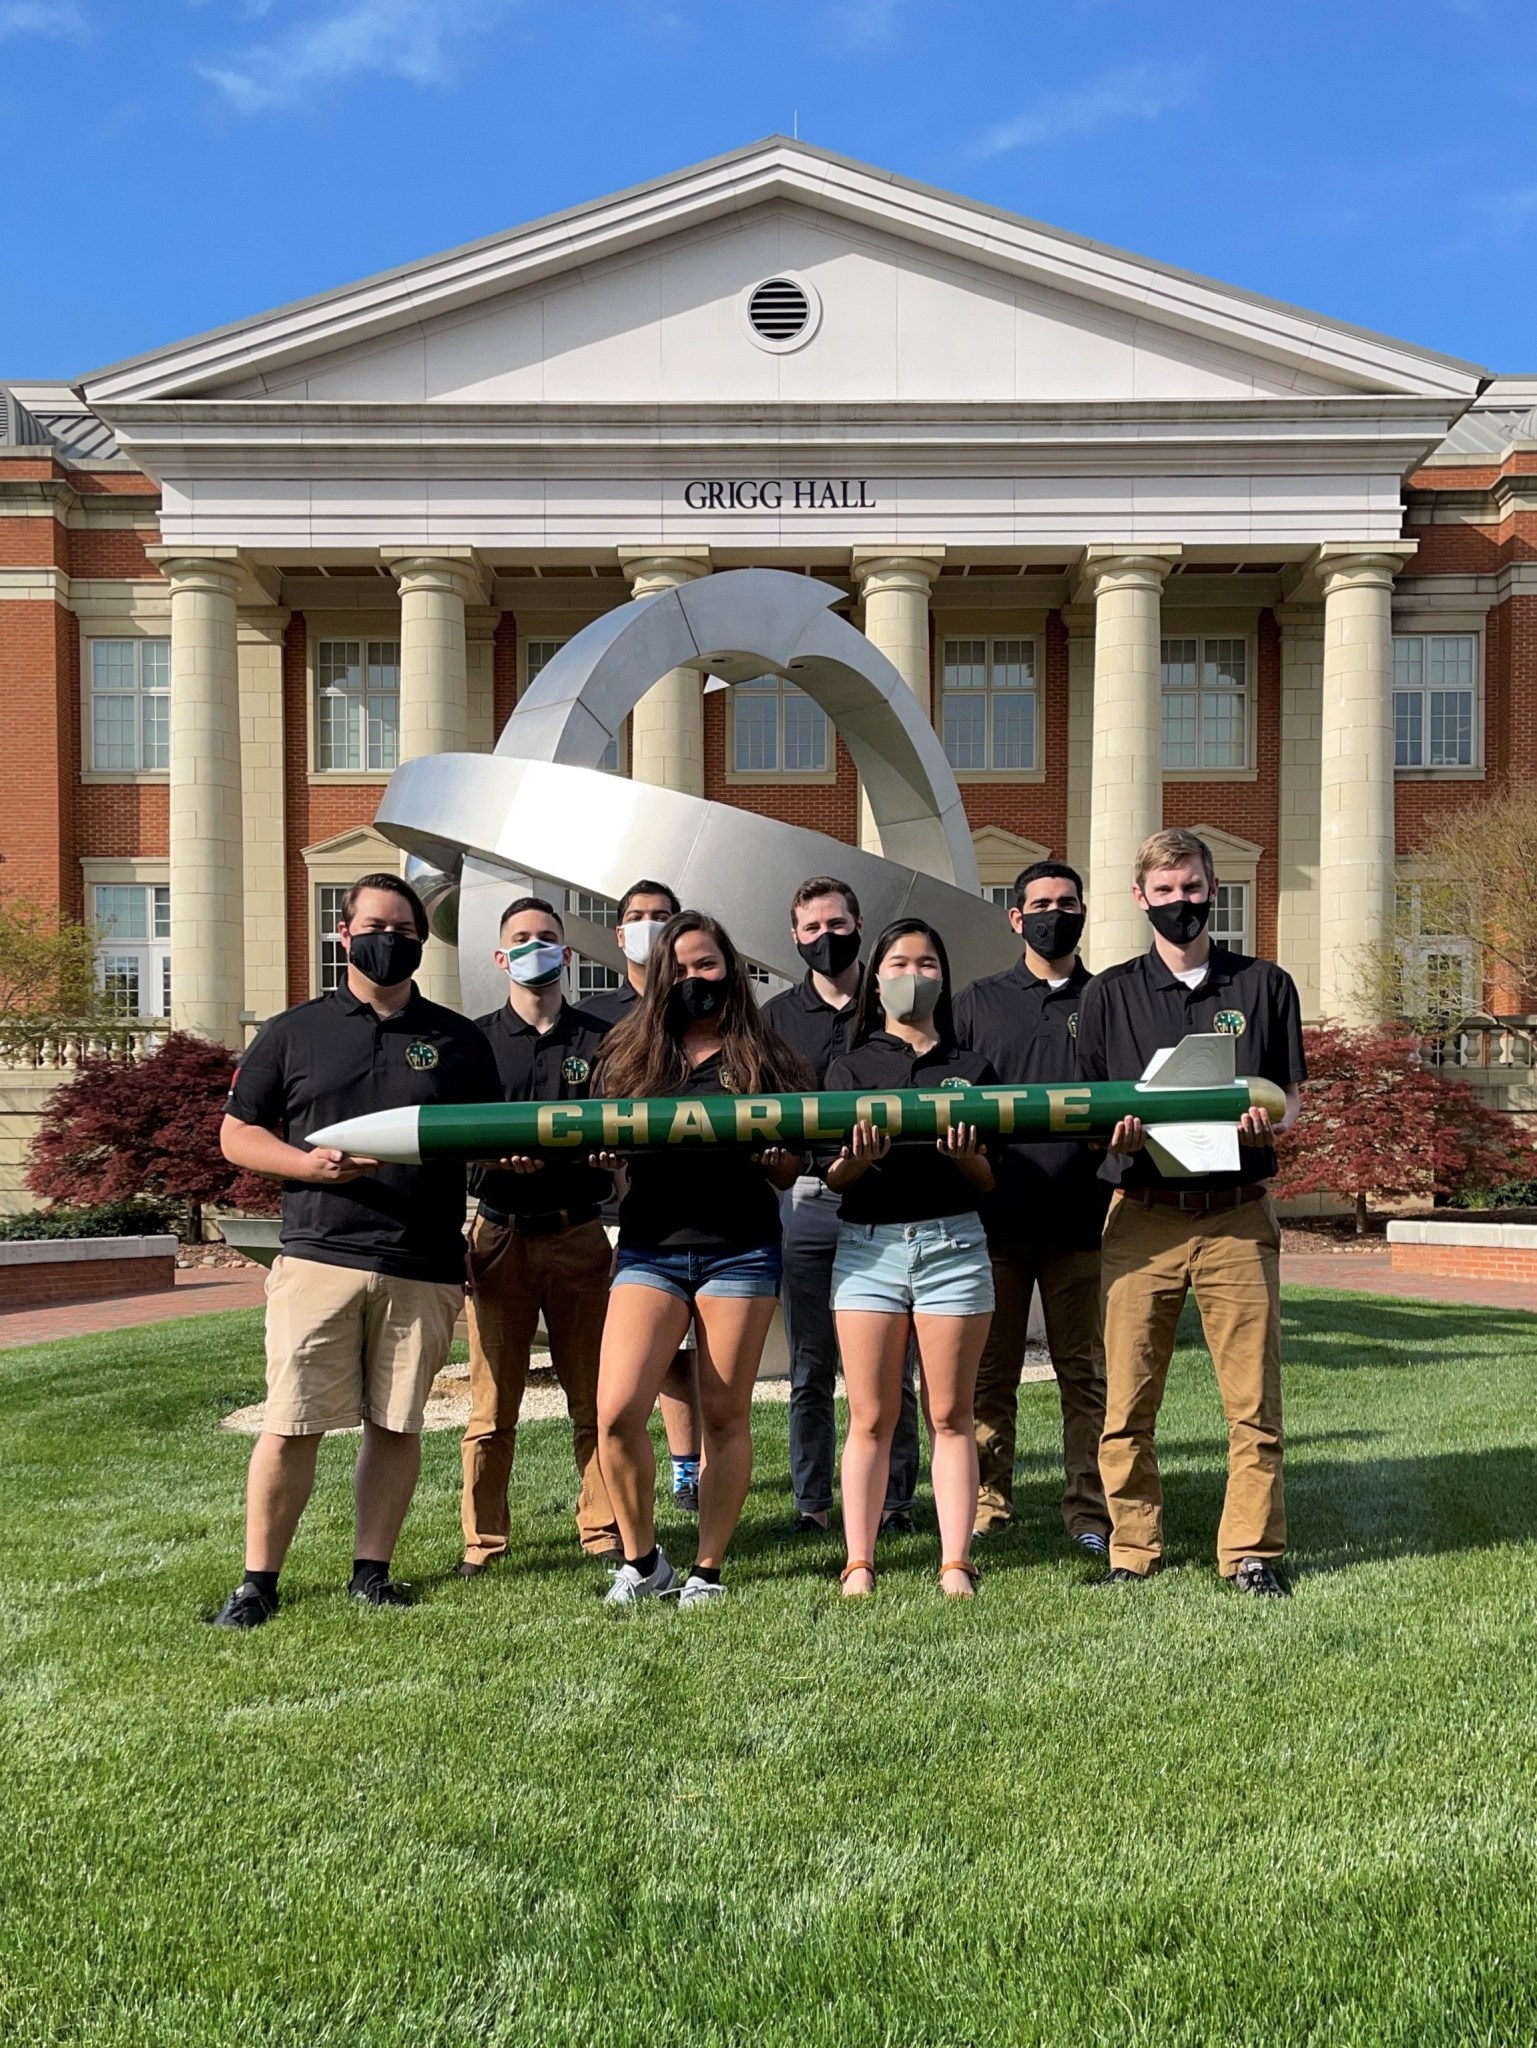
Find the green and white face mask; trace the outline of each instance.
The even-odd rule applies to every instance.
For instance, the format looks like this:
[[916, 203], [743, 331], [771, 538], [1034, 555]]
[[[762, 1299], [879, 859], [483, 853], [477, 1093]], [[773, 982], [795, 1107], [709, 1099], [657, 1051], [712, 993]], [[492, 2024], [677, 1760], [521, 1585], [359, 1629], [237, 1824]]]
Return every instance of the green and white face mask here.
[[508, 978], [515, 984], [534, 989], [546, 988], [556, 982], [564, 969], [565, 946], [541, 940], [532, 940], [522, 945], [508, 949], [506, 954]]

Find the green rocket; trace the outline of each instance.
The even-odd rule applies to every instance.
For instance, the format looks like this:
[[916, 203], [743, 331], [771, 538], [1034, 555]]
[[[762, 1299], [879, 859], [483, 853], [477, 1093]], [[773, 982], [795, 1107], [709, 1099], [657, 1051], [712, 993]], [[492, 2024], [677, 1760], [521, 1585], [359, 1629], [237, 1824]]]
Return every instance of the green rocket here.
[[1238, 1169], [1237, 1122], [1252, 1106], [1280, 1119], [1285, 1095], [1270, 1081], [1236, 1078], [1232, 1037], [1193, 1034], [1153, 1061], [1140, 1081], [982, 1086], [956, 1082], [927, 1089], [433, 1105], [390, 1109], [346, 1120], [309, 1133], [305, 1142], [391, 1163], [415, 1164], [436, 1159], [486, 1160], [515, 1155], [782, 1146], [792, 1150], [837, 1147], [847, 1140], [857, 1120], [869, 1120], [896, 1142], [936, 1142], [956, 1123], [1014, 1142], [1107, 1139], [1122, 1119], [1135, 1116], [1145, 1123], [1150, 1150], [1163, 1172], [1177, 1175]]

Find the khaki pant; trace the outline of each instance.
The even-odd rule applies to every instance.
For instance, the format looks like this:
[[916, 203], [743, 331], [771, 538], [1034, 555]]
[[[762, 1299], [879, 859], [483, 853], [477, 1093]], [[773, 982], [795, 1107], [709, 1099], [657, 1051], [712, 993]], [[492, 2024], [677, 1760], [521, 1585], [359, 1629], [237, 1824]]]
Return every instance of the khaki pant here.
[[1157, 1568], [1163, 1554], [1162, 1491], [1153, 1435], [1186, 1292], [1194, 1291], [1228, 1424], [1228, 1481], [1218, 1536], [1219, 1569], [1230, 1577], [1245, 1558], [1276, 1559], [1286, 1547], [1282, 1462], [1278, 1225], [1269, 1196], [1234, 1208], [1192, 1213], [1116, 1196], [1107, 1217], [1102, 1247], [1103, 1323], [1107, 1378], [1106, 1416], [1099, 1463], [1112, 1523], [1111, 1563], [1143, 1574]]
[[571, 1422], [580, 1487], [576, 1513], [581, 1547], [593, 1555], [616, 1553], [623, 1549], [597, 1463], [597, 1384], [601, 1338], [607, 1302], [611, 1257], [603, 1227], [597, 1221], [545, 1236], [530, 1236], [477, 1216], [469, 1238], [473, 1288], [469, 1304], [471, 1416], [462, 1447], [463, 1481], [461, 1515], [467, 1561], [483, 1563], [506, 1552], [509, 1532], [508, 1492], [519, 1413], [540, 1311], [549, 1336], [551, 1364], [564, 1393]]
[[464, 1296], [462, 1282], [436, 1284], [284, 1254], [277, 1256], [265, 1282], [267, 1394], [263, 1427], [271, 1435], [298, 1436], [356, 1428], [364, 1418], [393, 1433], [419, 1434], [432, 1382], [448, 1361], [454, 1327]]
[[1098, 1249], [1060, 1250], [1024, 1249], [992, 1252], [996, 1308], [978, 1373], [974, 1404], [981, 1487], [977, 1520], [979, 1529], [998, 1526], [1011, 1518], [1019, 1385], [1033, 1288], [1039, 1284], [1062, 1412], [1064, 1483], [1062, 1517], [1069, 1534], [1108, 1533], [1109, 1521], [1097, 1462], [1105, 1412], [1104, 1356], [1100, 1338], [1100, 1255]]

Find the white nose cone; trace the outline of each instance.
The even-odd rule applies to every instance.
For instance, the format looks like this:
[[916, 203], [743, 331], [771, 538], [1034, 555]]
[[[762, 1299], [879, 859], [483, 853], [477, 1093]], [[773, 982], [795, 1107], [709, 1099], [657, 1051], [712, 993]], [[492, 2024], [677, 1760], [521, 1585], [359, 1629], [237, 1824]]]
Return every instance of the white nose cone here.
[[421, 1164], [418, 1133], [420, 1108], [412, 1106], [381, 1111], [342, 1121], [309, 1133], [305, 1141], [311, 1148], [335, 1148], [355, 1157], [373, 1159], [392, 1164]]

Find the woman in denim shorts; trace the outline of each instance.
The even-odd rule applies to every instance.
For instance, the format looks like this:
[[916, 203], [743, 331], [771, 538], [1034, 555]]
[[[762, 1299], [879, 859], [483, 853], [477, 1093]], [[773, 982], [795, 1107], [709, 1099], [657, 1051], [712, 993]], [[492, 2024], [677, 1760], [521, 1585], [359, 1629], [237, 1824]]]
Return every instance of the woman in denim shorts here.
[[[832, 1296], [851, 1418], [842, 1463], [842, 1501], [848, 1561], [841, 1578], [845, 1597], [860, 1597], [873, 1591], [875, 1547], [910, 1336], [916, 1335], [941, 1543], [940, 1585], [949, 1597], [970, 1597], [978, 1577], [969, 1560], [979, 1485], [972, 1405], [977, 1371], [994, 1306], [991, 1265], [976, 1202], [995, 1184], [988, 1143], [970, 1126], [956, 1122], [935, 1145], [893, 1144], [880, 1127], [861, 1119], [846, 1146], [823, 1168], [827, 1185], [843, 1197]], [[918, 919], [900, 919], [883, 931], [870, 957], [847, 1053], [829, 1066], [825, 1088], [877, 1092], [997, 1082], [987, 1060], [956, 1045], [947, 954], [939, 933]]]
[[[616, 1606], [679, 1590], [678, 1576], [656, 1541], [654, 1515], [655, 1458], [646, 1427], [665, 1374], [692, 1322], [696, 1328], [704, 1459], [700, 1477], [697, 1563], [681, 1587], [680, 1605], [703, 1604], [721, 1595], [720, 1568], [748, 1491], [752, 1467], [751, 1400], [758, 1367], [781, 1283], [779, 1190], [794, 1182], [804, 1158], [781, 1148], [722, 1147], [719, 1151], [654, 1150], [630, 1158], [600, 1362], [598, 1392], [599, 1463], [624, 1543], [625, 1560], [607, 1597]], [[684, 911], [665, 924], [650, 953], [644, 995], [604, 1042], [593, 1077], [592, 1094], [609, 1098], [680, 1095], [761, 1094], [815, 1087], [810, 1069], [763, 1021], [745, 966], [721, 925], [699, 911]]]

